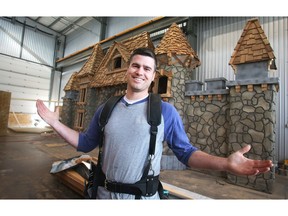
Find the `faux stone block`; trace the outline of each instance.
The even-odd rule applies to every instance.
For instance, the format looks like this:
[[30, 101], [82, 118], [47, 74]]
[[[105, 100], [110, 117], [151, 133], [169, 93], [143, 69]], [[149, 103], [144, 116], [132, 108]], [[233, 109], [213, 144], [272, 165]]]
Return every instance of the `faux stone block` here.
[[189, 80], [191, 81], [186, 81], [185, 84], [185, 92], [194, 91], [202, 91], [203, 82], [201, 82], [197, 80]]
[[209, 90], [224, 89], [226, 89], [226, 83], [227, 79], [223, 77], [221, 77], [219, 78], [205, 79], [205, 81], [207, 84], [206, 89]]

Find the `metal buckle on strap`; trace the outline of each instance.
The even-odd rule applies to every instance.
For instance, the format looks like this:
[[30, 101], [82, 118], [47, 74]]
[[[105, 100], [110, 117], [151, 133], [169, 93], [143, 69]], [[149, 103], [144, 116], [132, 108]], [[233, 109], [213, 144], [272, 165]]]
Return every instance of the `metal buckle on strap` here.
[[158, 129], [158, 127], [156, 126], [151, 126], [150, 129], [150, 133], [153, 135], [157, 135]]
[[106, 178], [104, 181], [104, 187], [107, 191], [108, 190], [107, 187], [108, 182]]

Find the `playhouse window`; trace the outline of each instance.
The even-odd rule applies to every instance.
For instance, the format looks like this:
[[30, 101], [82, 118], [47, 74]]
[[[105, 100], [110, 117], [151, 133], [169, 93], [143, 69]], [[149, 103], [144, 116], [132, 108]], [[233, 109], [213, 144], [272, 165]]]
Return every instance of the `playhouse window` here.
[[79, 102], [85, 102], [86, 100], [86, 98], [87, 88], [84, 88], [80, 90], [80, 95]]
[[168, 77], [166, 76], [162, 76], [159, 78], [158, 89], [158, 94], [165, 94], [167, 93], [167, 89]]
[[122, 67], [122, 58], [121, 57], [117, 57], [113, 59], [113, 68], [111, 69], [115, 70], [123, 68]]
[[114, 73], [122, 71], [125, 65], [125, 62], [124, 62], [122, 57], [118, 55], [119, 56], [116, 56], [112, 59], [110, 60], [108, 66], [107, 64], [107, 69], [108, 69], [107, 73]]
[[82, 129], [84, 120], [84, 111], [82, 110], [78, 110], [77, 113], [77, 123], [76, 127], [80, 129]]

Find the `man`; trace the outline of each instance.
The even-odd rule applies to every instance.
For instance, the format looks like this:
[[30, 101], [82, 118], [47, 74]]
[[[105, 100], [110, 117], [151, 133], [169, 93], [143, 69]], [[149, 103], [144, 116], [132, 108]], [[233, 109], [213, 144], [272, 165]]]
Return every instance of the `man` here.
[[[103, 146], [102, 169], [108, 181], [128, 184], [132, 184], [140, 180], [148, 160], [148, 155], [150, 136], [150, 126], [147, 122], [147, 106], [149, 86], [154, 80], [157, 62], [155, 55], [152, 51], [147, 48], [139, 48], [132, 53], [127, 71], [127, 91], [124, 97], [117, 103], [105, 128], [104, 133], [105, 140]], [[158, 128], [154, 158], [152, 158], [150, 171], [156, 176], [160, 174], [160, 165], [163, 141], [166, 141], [178, 159], [184, 164], [190, 167], [202, 169], [225, 171], [238, 175], [255, 175], [269, 171], [273, 161], [267, 160], [252, 160], [242, 156], [252, 148], [248, 145], [226, 158], [214, 156], [201, 151], [192, 145], [191, 145], [184, 129], [182, 121], [177, 111], [171, 104], [161, 101], [162, 120]], [[103, 105], [97, 110], [86, 132], [80, 133], [69, 128], [59, 121], [59, 116], [57, 112], [51, 112], [39, 99], [36, 103], [38, 113], [42, 118], [46, 122], [53, 127], [56, 132], [79, 151], [84, 152], [88, 152], [94, 149], [99, 145], [100, 129], [98, 121]], [[134, 199], [136, 196], [126, 193], [118, 193], [109, 191], [104, 187], [99, 187], [97, 193], [97, 198], [102, 199]], [[157, 192], [151, 196], [142, 195], [140, 199], [159, 199], [159, 195]]]

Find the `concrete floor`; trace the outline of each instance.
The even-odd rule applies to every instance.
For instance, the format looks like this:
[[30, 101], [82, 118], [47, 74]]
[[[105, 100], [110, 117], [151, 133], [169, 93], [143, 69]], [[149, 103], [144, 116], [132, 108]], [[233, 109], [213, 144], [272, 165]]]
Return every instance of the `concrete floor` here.
[[[55, 133], [18, 133], [10, 131], [6, 136], [0, 136], [0, 199], [84, 199], [80, 195], [73, 191], [64, 184], [60, 182], [56, 176], [50, 173], [52, 163], [56, 161], [62, 160], [81, 155], [81, 152], [77, 152]], [[206, 197], [214, 199], [288, 199], [288, 177], [284, 176], [276, 175], [274, 190], [272, 194], [261, 192], [230, 184], [225, 179], [196, 171], [190, 170], [174, 171], [166, 170], [161, 173], [160, 177], [163, 182], [167, 183]], [[89, 155], [97, 157], [96, 151], [88, 153]]]

